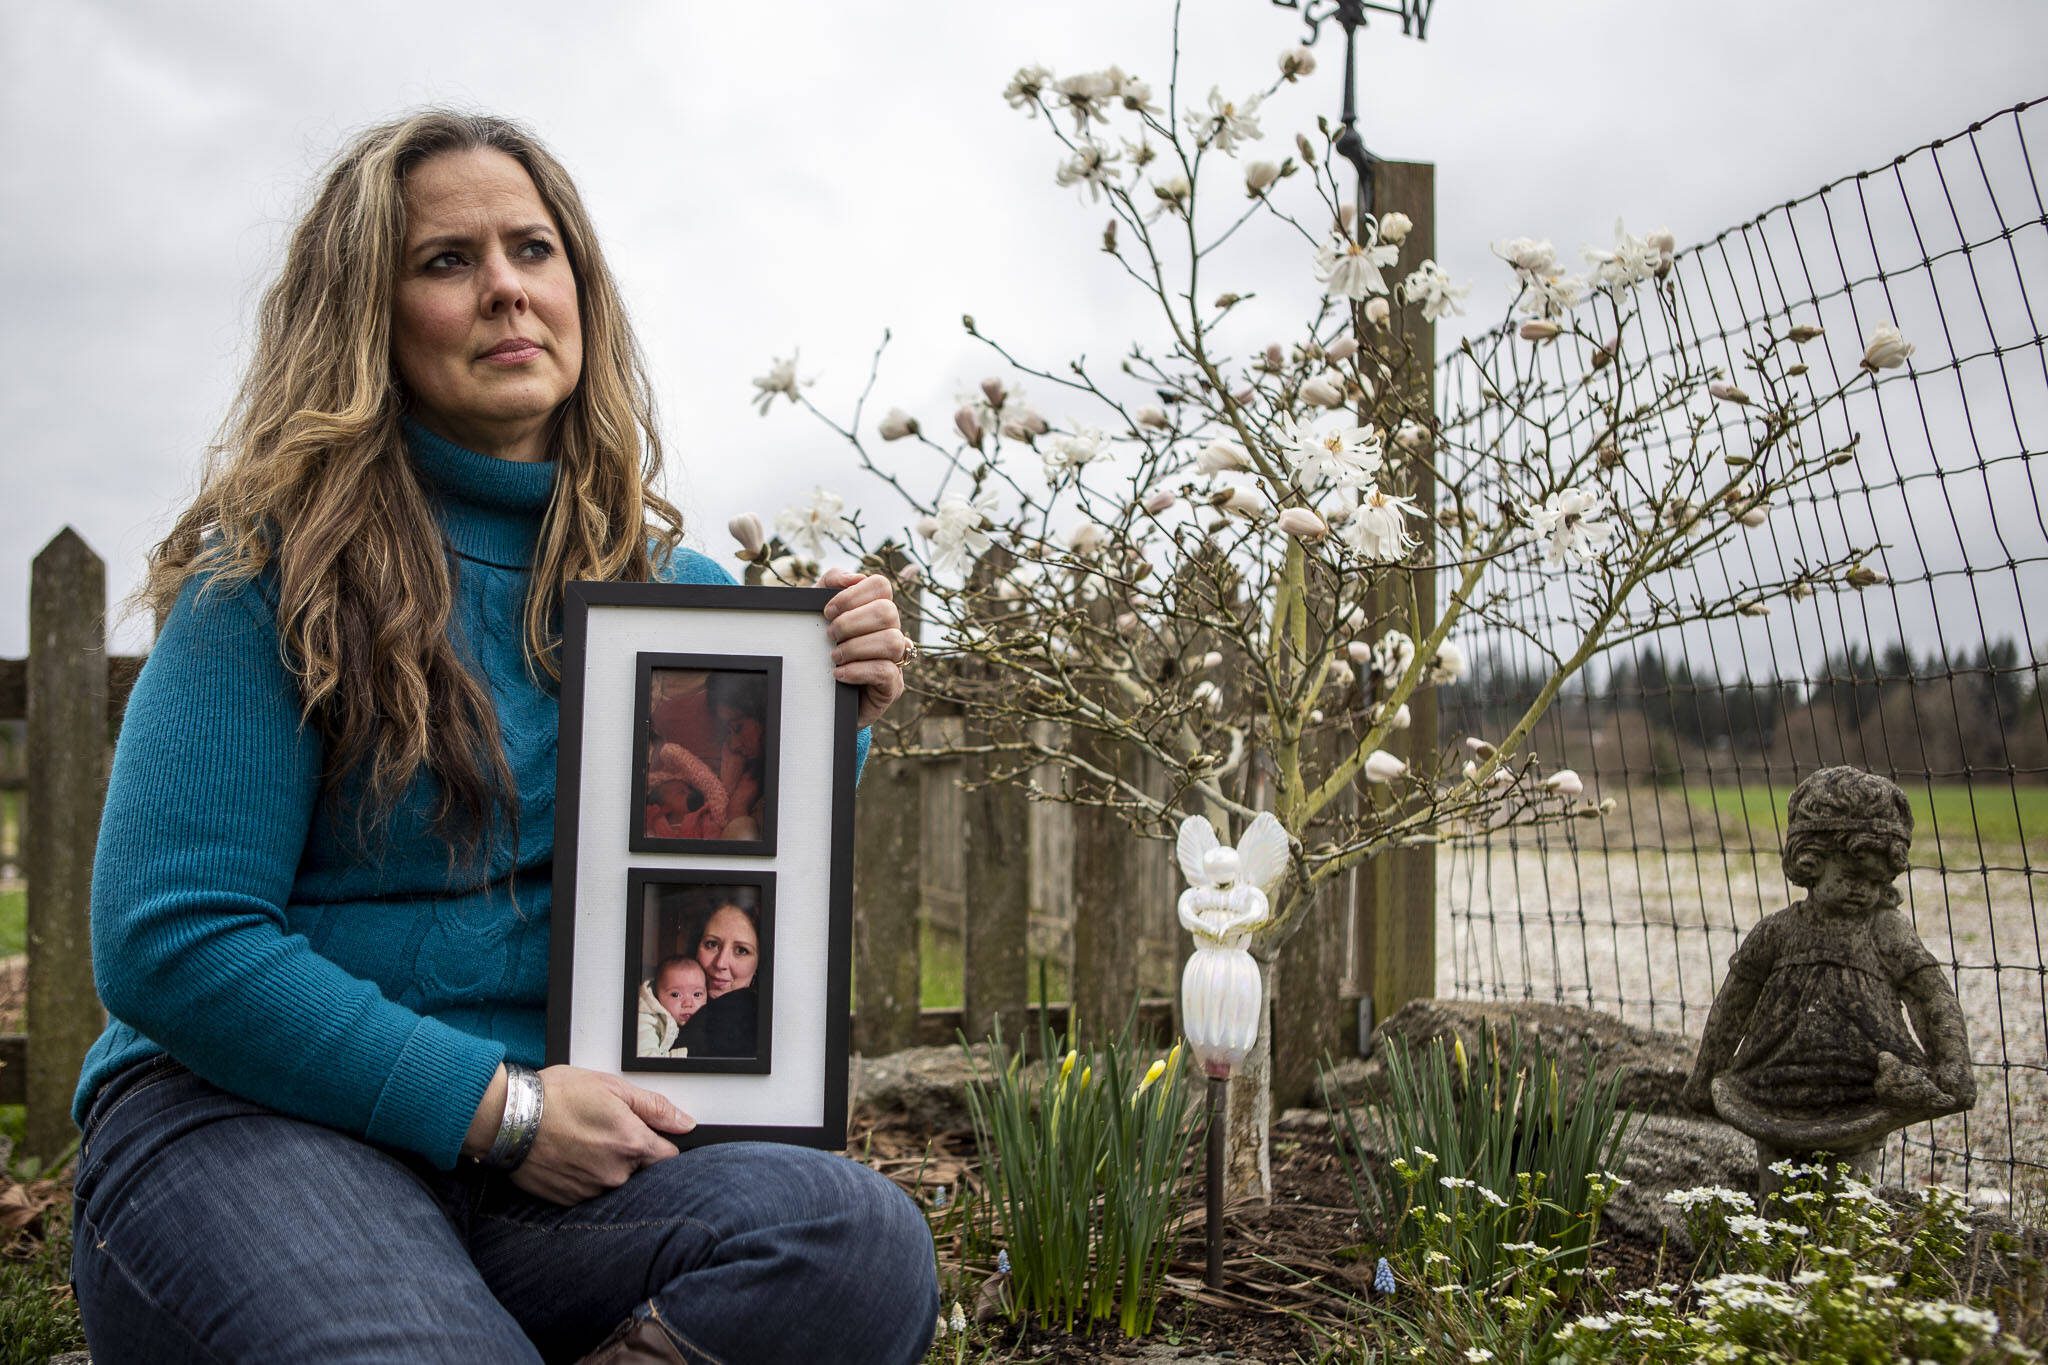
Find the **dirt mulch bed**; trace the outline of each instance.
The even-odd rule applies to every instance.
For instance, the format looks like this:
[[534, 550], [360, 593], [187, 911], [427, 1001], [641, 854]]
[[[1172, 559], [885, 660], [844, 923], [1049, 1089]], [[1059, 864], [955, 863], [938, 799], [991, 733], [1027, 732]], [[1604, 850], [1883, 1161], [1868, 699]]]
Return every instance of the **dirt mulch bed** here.
[[[1348, 1334], [1346, 1300], [1367, 1300], [1375, 1261], [1365, 1253], [1351, 1192], [1328, 1132], [1276, 1132], [1273, 1145], [1273, 1203], [1233, 1210], [1227, 1215], [1226, 1287], [1218, 1292], [1203, 1285], [1206, 1250], [1202, 1197], [1198, 1189], [1151, 1337], [1127, 1342], [1109, 1324], [1094, 1334], [1074, 1334], [996, 1323], [992, 1328], [1007, 1347], [1006, 1359], [1056, 1364], [1136, 1358], [1171, 1359], [1160, 1347], [1186, 1354], [1234, 1354], [1247, 1361], [1280, 1362], [1316, 1358], [1319, 1332], [1323, 1346]], [[927, 1134], [856, 1118], [848, 1150], [910, 1189], [929, 1208], [937, 1188], [976, 1182], [971, 1133]], [[1592, 1256], [1594, 1266], [1615, 1268], [1615, 1292], [1646, 1286], [1656, 1281], [1658, 1247], [1611, 1234]], [[941, 1264], [955, 1264], [951, 1247], [940, 1246]]]

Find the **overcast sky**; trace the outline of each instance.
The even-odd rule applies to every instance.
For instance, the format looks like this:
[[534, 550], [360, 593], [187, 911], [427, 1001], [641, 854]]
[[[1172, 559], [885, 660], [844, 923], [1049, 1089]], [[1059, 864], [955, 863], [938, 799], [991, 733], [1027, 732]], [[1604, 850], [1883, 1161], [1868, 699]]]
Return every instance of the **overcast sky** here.
[[[118, 598], [184, 498], [246, 358], [252, 310], [315, 174], [352, 130], [425, 102], [452, 102], [527, 120], [577, 176], [638, 321], [675, 457], [670, 486], [701, 546], [725, 556], [727, 517], [795, 502], [816, 483], [871, 496], [826, 433], [789, 412], [755, 416], [748, 380], [796, 346], [825, 406], [846, 408], [884, 326], [896, 332], [877, 397], [938, 423], [991, 364], [958, 325], [963, 311], [1035, 361], [1056, 366], [1076, 348], [1111, 354], [1146, 329], [1143, 307], [1096, 248], [1105, 210], [1052, 183], [1057, 144], [1000, 98], [1014, 68], [1038, 61], [1062, 74], [1116, 62], [1164, 88], [1170, 61], [1170, 0], [810, 4], [450, 5], [425, 1], [324, 6], [11, 0], [0, 8], [0, 432], [0, 655], [25, 651], [28, 559], [67, 523], [103, 554]], [[1506, 305], [1506, 274], [1486, 245], [1508, 235], [1549, 236], [1568, 251], [1609, 237], [1617, 215], [1638, 231], [1667, 223], [1683, 243], [2042, 92], [2048, 9], [2036, 0], [1938, 4], [1882, 0], [1742, 0], [1708, 5], [1615, 0], [1442, 0], [1423, 44], [1382, 20], [1361, 39], [1361, 125], [1376, 153], [1437, 164], [1439, 260], [1457, 278], [1476, 282], [1469, 324], [1482, 328]], [[1187, 93], [1262, 87], [1302, 26], [1266, 0], [1186, 0], [1181, 71]], [[1341, 101], [1341, 31], [1330, 25], [1317, 49], [1321, 70], [1271, 103], [1264, 121], [1274, 150]], [[117, 627], [116, 647], [139, 648], [147, 631], [132, 620]]]

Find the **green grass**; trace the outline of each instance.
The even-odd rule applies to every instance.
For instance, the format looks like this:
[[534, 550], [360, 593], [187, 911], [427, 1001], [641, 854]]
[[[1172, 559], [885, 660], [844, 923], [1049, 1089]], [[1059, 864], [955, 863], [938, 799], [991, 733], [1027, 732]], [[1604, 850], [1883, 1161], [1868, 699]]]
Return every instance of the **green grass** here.
[[22, 953], [26, 945], [25, 893], [22, 889], [0, 890], [0, 958]]
[[[2011, 787], [1998, 783], [1928, 785], [1902, 782], [1915, 818], [1916, 861], [1932, 858], [1937, 830], [1942, 854], [1951, 861], [1975, 863], [1980, 839], [1985, 851], [2023, 852], [2029, 863], [2048, 863], [2048, 787]], [[1716, 812], [1731, 833], [1741, 831], [1745, 817], [1756, 842], [1767, 845], [1775, 841], [1773, 819], [1780, 829], [1790, 786], [1754, 784], [1687, 785], [1684, 795], [1694, 806]]]

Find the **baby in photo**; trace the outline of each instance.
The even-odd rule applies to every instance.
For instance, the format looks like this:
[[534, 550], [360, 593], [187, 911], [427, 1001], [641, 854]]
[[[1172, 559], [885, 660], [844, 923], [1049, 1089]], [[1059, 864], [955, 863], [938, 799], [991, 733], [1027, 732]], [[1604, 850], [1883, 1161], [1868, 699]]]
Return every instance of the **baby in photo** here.
[[704, 970], [694, 957], [677, 954], [662, 961], [651, 979], [642, 983], [639, 996], [637, 1054], [642, 1057], [687, 1055], [687, 1048], [676, 1049], [674, 1045], [680, 1028], [691, 1019], [707, 1001], [707, 983]]

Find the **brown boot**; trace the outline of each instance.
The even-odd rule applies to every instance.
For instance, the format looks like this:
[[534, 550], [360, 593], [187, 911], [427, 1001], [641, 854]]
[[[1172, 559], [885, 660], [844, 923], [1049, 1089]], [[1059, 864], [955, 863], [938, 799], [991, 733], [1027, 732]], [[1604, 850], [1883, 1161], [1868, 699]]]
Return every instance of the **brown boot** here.
[[693, 1359], [685, 1356], [660, 1320], [658, 1311], [650, 1304], [648, 1317], [630, 1316], [595, 1350], [582, 1358], [578, 1365], [701, 1365], [702, 1358]]

